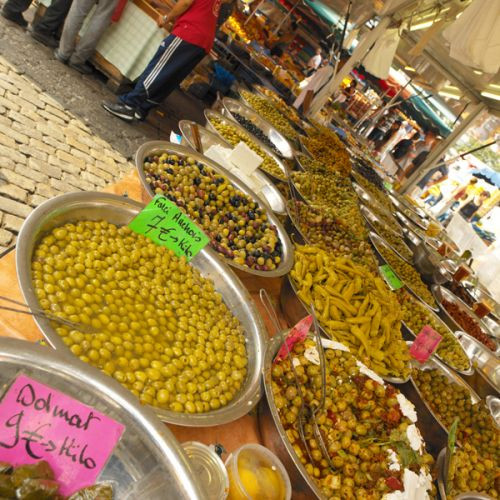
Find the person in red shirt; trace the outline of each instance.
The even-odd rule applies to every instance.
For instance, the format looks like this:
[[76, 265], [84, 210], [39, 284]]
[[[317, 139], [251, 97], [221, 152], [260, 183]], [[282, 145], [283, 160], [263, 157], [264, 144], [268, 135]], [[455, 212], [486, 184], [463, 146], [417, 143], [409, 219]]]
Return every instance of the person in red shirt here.
[[[151, 109], [157, 106], [172, 92], [203, 58], [212, 49], [221, 0], [179, 0], [171, 10], [159, 22], [160, 27], [166, 27], [175, 20], [171, 34], [163, 40], [155, 54], [139, 78], [132, 92], [119, 96], [117, 103], [103, 102], [102, 105], [106, 111], [126, 121], [144, 120]], [[167, 7], [161, 4], [154, 4], [160, 11], [168, 11]]]

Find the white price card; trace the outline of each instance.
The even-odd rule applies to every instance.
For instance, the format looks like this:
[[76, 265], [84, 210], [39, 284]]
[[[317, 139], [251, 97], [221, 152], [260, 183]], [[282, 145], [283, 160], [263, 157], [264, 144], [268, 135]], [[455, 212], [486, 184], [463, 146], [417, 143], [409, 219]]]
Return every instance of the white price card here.
[[240, 170], [246, 175], [251, 176], [254, 171], [260, 166], [263, 161], [263, 159], [253, 151], [244, 143], [240, 141], [236, 146], [231, 153], [229, 157], [230, 161]]

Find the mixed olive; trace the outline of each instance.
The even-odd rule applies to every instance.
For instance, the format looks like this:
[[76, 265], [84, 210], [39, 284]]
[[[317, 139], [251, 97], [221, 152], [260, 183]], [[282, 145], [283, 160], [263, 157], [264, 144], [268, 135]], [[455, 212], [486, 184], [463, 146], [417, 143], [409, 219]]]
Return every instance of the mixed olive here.
[[463, 350], [459, 342], [445, 324], [431, 311], [408, 293], [402, 289], [399, 293], [399, 299], [403, 316], [403, 320], [407, 328], [411, 331], [414, 336], [418, 335], [424, 326], [429, 326], [443, 337], [437, 349], [437, 354], [443, 361], [456, 370], [467, 371], [470, 366], [469, 359]]
[[133, 392], [142, 403], [177, 412], [200, 413], [218, 409], [228, 404], [240, 389], [246, 377], [247, 357], [244, 332], [239, 320], [232, 314], [210, 280], [205, 278], [183, 258], [176, 257], [173, 252], [155, 244], [146, 237], [132, 232], [127, 226], [119, 227], [106, 221], [80, 221], [57, 227], [44, 236], [36, 247], [31, 267], [34, 289], [42, 309], [57, 316], [93, 328], [93, 333], [86, 333], [54, 322], [53, 327], [74, 355], [107, 373]]
[[375, 232], [391, 246], [395, 251], [407, 261], [411, 262], [412, 260], [413, 254], [404, 242], [401, 236], [396, 233], [388, 226], [385, 223], [381, 222], [377, 219], [370, 219], [370, 225], [374, 228]]
[[491, 414], [482, 401], [474, 404], [471, 399], [471, 395], [468, 389], [453, 382], [437, 370], [423, 370], [415, 369], [413, 373], [413, 379], [424, 399], [444, 426], [449, 429], [457, 416], [459, 419], [457, 433], [457, 442], [462, 445], [469, 444], [475, 448], [483, 457], [493, 460], [495, 464], [499, 464], [500, 452], [500, 431], [496, 426]]
[[[271, 384], [274, 401], [287, 436], [298, 458], [320, 489], [325, 498], [332, 500], [377, 500], [396, 490], [404, 490], [403, 479], [404, 469], [411, 469], [417, 476], [425, 477], [424, 483], [431, 489], [432, 485], [428, 471], [434, 459], [421, 446], [415, 451], [407, 436], [413, 430], [418, 433], [413, 422], [403, 414], [398, 401], [398, 391], [392, 386], [382, 384], [365, 375], [354, 356], [342, 350], [325, 348], [326, 368], [326, 394], [324, 408], [319, 408], [322, 392], [321, 372], [317, 359], [317, 346], [311, 338], [304, 342], [293, 345], [290, 357], [274, 362], [271, 372]], [[322, 437], [325, 447], [321, 446], [318, 435]], [[302, 430], [306, 441], [301, 439]], [[301, 413], [303, 404], [306, 412]], [[296, 384], [296, 375], [300, 385]]]
[[190, 157], [183, 157], [172, 154], [164, 153], [147, 157], [143, 165], [146, 179], [155, 193], [164, 195], [187, 213], [204, 231], [211, 240], [211, 246], [225, 257], [242, 266], [265, 271], [276, 269], [280, 264], [283, 254], [282, 243], [278, 235], [276, 227], [269, 221], [266, 211], [247, 195], [233, 186], [226, 177], [216, 172], [210, 167]]
[[365, 238], [354, 232], [348, 223], [336, 216], [334, 210], [323, 206], [311, 206], [299, 201], [289, 201], [289, 212], [293, 218], [295, 223], [302, 234], [308, 242], [327, 251], [331, 251], [336, 255], [350, 257], [354, 262], [366, 265], [369, 269], [376, 269], [376, 260], [371, 247]]

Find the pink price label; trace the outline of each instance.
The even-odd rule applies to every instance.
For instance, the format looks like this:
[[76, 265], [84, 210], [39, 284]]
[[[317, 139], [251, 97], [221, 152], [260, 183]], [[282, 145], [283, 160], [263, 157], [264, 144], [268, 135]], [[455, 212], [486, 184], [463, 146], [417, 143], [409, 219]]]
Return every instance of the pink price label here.
[[59, 493], [67, 496], [84, 487], [94, 484], [124, 431], [125, 426], [88, 406], [83, 404], [59, 391], [38, 382], [24, 375], [19, 375], [0, 401], [0, 461], [6, 461], [14, 465], [32, 464], [44, 460], [48, 462], [53, 470], [57, 481], [61, 484]]
[[424, 364], [436, 350], [443, 337], [430, 327], [431, 326], [425, 325], [422, 329], [413, 342], [413, 343], [409, 350], [411, 356], [419, 362]]
[[289, 351], [291, 351], [296, 343], [304, 341], [310, 329], [313, 322], [313, 318], [312, 315], [308, 315], [297, 323], [290, 331], [285, 340], [285, 343], [281, 347], [276, 356], [274, 362], [280, 361], [286, 357]]

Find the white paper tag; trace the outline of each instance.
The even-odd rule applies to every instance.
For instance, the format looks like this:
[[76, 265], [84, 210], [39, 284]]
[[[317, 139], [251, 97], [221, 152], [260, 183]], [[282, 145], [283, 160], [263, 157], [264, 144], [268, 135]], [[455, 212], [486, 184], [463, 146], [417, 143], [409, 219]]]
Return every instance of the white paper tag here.
[[205, 151], [204, 155], [216, 162], [230, 171], [234, 170], [234, 167], [229, 158], [231, 151], [229, 148], [225, 148], [221, 146], [217, 145], [212, 145]]
[[241, 171], [245, 174], [249, 176], [260, 166], [263, 161], [263, 159], [253, 151], [244, 143], [240, 141], [236, 146], [231, 153], [229, 157], [230, 161], [234, 164], [237, 169]]

